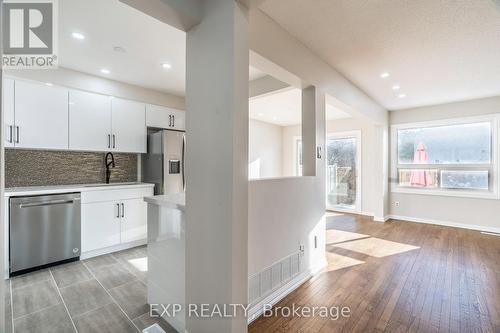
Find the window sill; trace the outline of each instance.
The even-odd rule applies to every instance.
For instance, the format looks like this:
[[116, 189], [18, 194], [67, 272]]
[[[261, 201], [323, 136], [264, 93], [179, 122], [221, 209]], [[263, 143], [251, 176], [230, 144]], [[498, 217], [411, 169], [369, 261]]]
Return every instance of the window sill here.
[[392, 193], [412, 194], [421, 195], [428, 195], [435, 196], [454, 197], [471, 198], [482, 199], [490, 199], [496, 200], [500, 199], [498, 193], [492, 192], [485, 192], [481, 193], [470, 191], [463, 191], [441, 190], [437, 189], [433, 190], [406, 188], [398, 187], [394, 187], [390, 189]]

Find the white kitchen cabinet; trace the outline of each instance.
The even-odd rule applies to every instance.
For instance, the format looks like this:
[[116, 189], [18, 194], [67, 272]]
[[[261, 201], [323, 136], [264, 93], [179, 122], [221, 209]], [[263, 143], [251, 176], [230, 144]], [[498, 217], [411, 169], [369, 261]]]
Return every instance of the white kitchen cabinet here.
[[15, 86], [15, 146], [21, 148], [46, 149], [68, 149], [68, 90], [60, 87], [50, 86], [44, 84], [21, 81], [16, 81]]
[[82, 248], [82, 253], [108, 247], [120, 244], [121, 240], [121, 218], [119, 214], [119, 202], [98, 202], [92, 203], [82, 204], [81, 208], [82, 220], [81, 226]]
[[117, 98], [112, 98], [112, 134], [111, 143], [113, 150], [124, 152], [145, 153], [146, 151], [146, 137], [145, 114], [145, 104]]
[[15, 117], [14, 115], [15, 81], [7, 78], [3, 80], [3, 101], [4, 123], [4, 141], [5, 147], [14, 147], [14, 143]]
[[172, 120], [173, 128], [177, 130], [185, 130], [185, 111], [173, 110], [172, 115], [173, 116]]
[[161, 106], [153, 105], [146, 105], [146, 125], [149, 127], [161, 128], [166, 129], [185, 130], [185, 112], [183, 111], [176, 110]]
[[102, 95], [74, 90], [70, 90], [69, 95], [69, 149], [76, 150], [107, 151], [111, 150], [112, 133], [111, 132], [112, 125], [111, 110], [111, 97]]
[[133, 199], [123, 200], [121, 203], [122, 210], [121, 217], [122, 217], [121, 224], [121, 242], [126, 243], [141, 240], [147, 238], [147, 203], [142, 199]]
[[114, 251], [109, 249], [118, 246], [128, 246], [131, 244], [137, 246], [138, 242], [145, 241], [147, 237], [147, 205], [144, 201], [144, 197], [149, 196], [153, 196], [153, 186], [144, 186], [144, 187], [121, 189], [108, 189], [83, 192], [81, 196], [82, 206], [82, 253], [84, 257], [89, 257], [89, 252], [101, 254]]

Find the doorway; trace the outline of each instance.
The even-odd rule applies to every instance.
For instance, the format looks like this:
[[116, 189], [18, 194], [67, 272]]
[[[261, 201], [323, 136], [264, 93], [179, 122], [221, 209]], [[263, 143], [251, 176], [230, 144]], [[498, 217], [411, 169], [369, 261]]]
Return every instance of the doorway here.
[[359, 177], [361, 169], [361, 131], [350, 131], [348, 132], [337, 132], [328, 134], [327, 139], [327, 150], [326, 191], [327, 209], [331, 210], [351, 212], [359, 212], [361, 205], [361, 182]]

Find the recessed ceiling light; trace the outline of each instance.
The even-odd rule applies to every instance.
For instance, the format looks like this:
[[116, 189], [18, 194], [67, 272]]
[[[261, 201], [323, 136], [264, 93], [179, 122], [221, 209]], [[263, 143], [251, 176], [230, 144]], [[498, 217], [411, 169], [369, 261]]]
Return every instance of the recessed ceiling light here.
[[279, 119], [275, 116], [273, 116], [273, 120], [276, 120]]
[[45, 83], [47, 86], [53, 86], [53, 84], [49, 82]]
[[400, 86], [399, 85], [395, 85], [391, 88], [394, 90], [399, 90], [400, 88]]
[[408, 95], [404, 94], [399, 94], [398, 97], [400, 98], [404, 98]]
[[72, 35], [75, 39], [83, 40], [85, 39], [85, 35], [81, 34], [83, 33], [73, 32]]
[[172, 65], [168, 63], [163, 63], [162, 66], [164, 69], [168, 69], [172, 68]]
[[102, 70], [101, 68], [101, 73], [106, 74], [110, 74], [110, 70], [105, 68], [103, 68]]
[[391, 75], [387, 72], [384, 72], [380, 74], [380, 77], [383, 78], [387, 78]]
[[258, 113], [258, 117], [259, 116], [261, 117], [265, 115], [262, 113]]

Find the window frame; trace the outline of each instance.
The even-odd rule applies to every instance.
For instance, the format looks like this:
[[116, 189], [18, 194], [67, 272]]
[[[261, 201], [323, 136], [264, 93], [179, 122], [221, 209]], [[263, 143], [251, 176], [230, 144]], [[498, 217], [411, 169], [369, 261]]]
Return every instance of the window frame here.
[[[391, 171], [390, 188], [392, 193], [400, 193], [460, 197], [473, 198], [500, 199], [498, 190], [500, 186], [500, 178], [498, 174], [499, 156], [498, 137], [500, 118], [500, 114], [491, 114], [487, 115], [444, 119], [428, 121], [395, 124], [391, 126]], [[477, 123], [482, 122], [491, 122], [491, 163], [463, 164], [409, 164], [407, 163], [399, 164], [398, 147], [398, 130], [466, 124]], [[439, 187], [435, 188], [423, 188], [404, 186], [399, 186], [399, 169], [437, 169], [439, 174], [444, 170], [448, 170], [452, 171], [461, 170], [471, 171], [489, 169], [491, 181], [490, 179], [491, 188], [488, 190], [451, 189], [441, 188], [441, 177], [438, 183]]]

